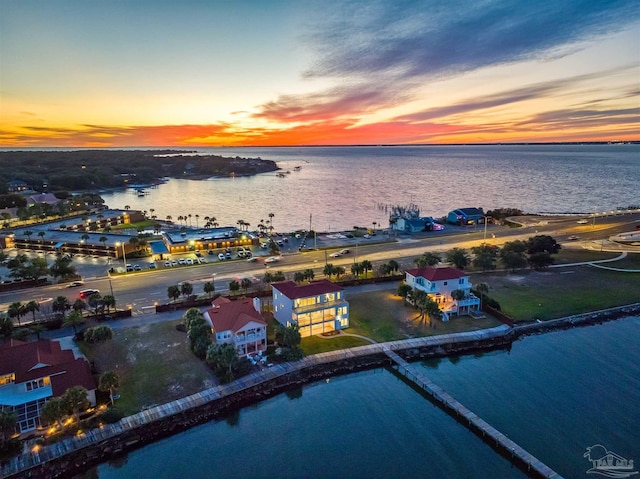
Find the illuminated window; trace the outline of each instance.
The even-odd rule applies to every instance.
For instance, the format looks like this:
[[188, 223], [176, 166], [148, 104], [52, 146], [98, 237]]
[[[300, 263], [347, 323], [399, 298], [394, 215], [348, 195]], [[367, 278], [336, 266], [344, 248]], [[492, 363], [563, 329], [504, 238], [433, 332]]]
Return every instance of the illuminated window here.
[[15, 374], [11, 373], [6, 375], [0, 376], [0, 386], [1, 386], [13, 383], [15, 380]]
[[49, 379], [47, 376], [46, 378], [42, 378], [35, 380], [30, 381], [25, 383], [26, 387], [26, 390], [29, 391], [37, 389], [42, 388], [49, 385], [50, 383]]

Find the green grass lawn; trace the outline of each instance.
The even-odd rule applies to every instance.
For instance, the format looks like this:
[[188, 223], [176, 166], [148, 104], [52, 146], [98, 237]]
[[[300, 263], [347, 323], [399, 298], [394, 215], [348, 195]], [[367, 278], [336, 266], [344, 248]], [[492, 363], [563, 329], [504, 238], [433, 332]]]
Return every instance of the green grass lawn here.
[[199, 360], [190, 350], [187, 335], [176, 330], [177, 320], [148, 326], [114, 330], [114, 340], [95, 345], [81, 343], [81, 348], [90, 360], [94, 360], [100, 373], [109, 370], [115, 371], [119, 374], [121, 384], [116, 393], [122, 397], [115, 403], [126, 414], [131, 414], [155, 405], [165, 403], [194, 393], [216, 384], [217, 380], [204, 361]]
[[[502, 311], [520, 321], [536, 319], [545, 320], [633, 303], [640, 300], [640, 273], [627, 273], [606, 270], [589, 266], [573, 266], [575, 267], [554, 268], [544, 272], [526, 270], [521, 272], [484, 274], [471, 278], [472, 282], [481, 280], [489, 285], [489, 295], [500, 303]], [[637, 256], [626, 261], [619, 261], [605, 264], [612, 267], [640, 269], [636, 263], [640, 261]]]

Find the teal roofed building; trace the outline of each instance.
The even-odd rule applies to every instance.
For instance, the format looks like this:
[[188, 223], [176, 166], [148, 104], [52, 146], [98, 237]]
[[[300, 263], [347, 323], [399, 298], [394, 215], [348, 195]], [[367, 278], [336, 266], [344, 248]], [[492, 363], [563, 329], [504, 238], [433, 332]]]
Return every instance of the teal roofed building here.
[[460, 208], [449, 212], [446, 218], [447, 223], [464, 226], [467, 225], [484, 224], [485, 215], [482, 208], [468, 207], [470, 208]]

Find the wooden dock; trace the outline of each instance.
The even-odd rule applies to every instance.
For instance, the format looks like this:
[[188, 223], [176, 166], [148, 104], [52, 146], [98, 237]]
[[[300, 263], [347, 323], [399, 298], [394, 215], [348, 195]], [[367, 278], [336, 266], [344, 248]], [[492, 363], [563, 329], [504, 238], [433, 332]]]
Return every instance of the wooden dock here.
[[437, 403], [460, 422], [479, 436], [482, 440], [501, 452], [513, 463], [519, 467], [530, 476], [544, 478], [563, 479], [560, 475], [516, 443], [503, 434], [467, 408], [439, 386], [432, 381], [421, 371], [415, 368], [390, 349], [382, 345], [384, 351], [396, 364], [397, 371], [424, 391]]

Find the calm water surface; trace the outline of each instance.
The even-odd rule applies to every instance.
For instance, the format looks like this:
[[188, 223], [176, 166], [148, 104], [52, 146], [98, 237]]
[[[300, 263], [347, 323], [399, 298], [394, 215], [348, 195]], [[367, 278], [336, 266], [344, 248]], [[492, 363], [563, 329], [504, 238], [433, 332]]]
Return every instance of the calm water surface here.
[[[212, 422], [138, 450], [116, 464], [104, 464], [91, 474], [104, 478], [171, 478], [175, 477], [266, 478], [416, 478], [518, 478], [524, 476], [475, 436], [388, 371], [382, 369], [350, 375], [311, 385], [300, 391], [276, 397], [245, 409], [226, 421]], [[515, 343], [511, 350], [424, 362], [427, 374], [469, 408], [566, 477], [586, 477], [590, 464], [583, 456], [586, 447], [599, 443], [629, 459], [640, 459], [640, 317], [630, 317], [606, 324], [525, 338]]]
[[[587, 212], [608, 210], [640, 203], [638, 184], [640, 177], [640, 145], [537, 145], [529, 146], [367, 147], [299, 148], [199, 148], [198, 152], [225, 156], [259, 157], [276, 161], [284, 171], [292, 171], [286, 178], [278, 178], [272, 173], [246, 178], [212, 179], [204, 181], [174, 180], [155, 189], [147, 197], [139, 197], [130, 191], [102, 195], [112, 208], [151, 209], [161, 219], [192, 214], [192, 225], [196, 225], [195, 215], [200, 215], [199, 226], [205, 216], [215, 216], [221, 225], [235, 225], [240, 218], [255, 227], [261, 219], [268, 220], [268, 213], [274, 213], [273, 224], [277, 232], [309, 228], [311, 218], [313, 229], [332, 231], [373, 224], [388, 225], [388, 212], [384, 206], [417, 204], [424, 216], [441, 217], [457, 207], [478, 206], [486, 208], [513, 207], [530, 213], [549, 212]], [[302, 166], [299, 172], [294, 171], [294, 166]]]

